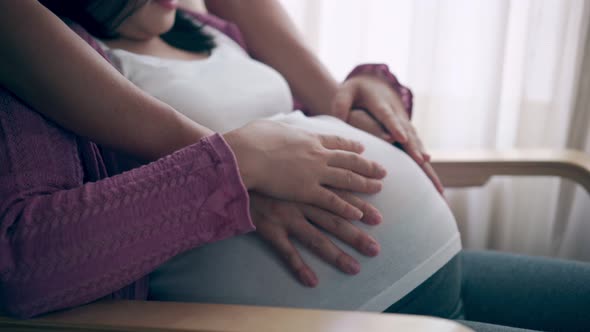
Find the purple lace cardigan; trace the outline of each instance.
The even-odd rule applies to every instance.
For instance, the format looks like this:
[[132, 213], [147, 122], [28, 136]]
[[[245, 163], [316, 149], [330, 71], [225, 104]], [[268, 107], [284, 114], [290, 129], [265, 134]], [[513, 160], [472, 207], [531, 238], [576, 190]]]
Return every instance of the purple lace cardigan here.
[[[0, 87], [0, 308], [18, 317], [29, 317], [94, 301], [101, 298], [147, 299], [148, 274], [171, 257], [201, 245], [254, 230], [249, 214], [248, 195], [241, 181], [233, 153], [220, 135], [215, 134], [152, 163], [120, 173], [118, 167], [124, 159], [53, 123], [32, 109], [8, 91]], [[411, 107], [411, 92], [399, 84], [384, 65], [364, 65], [352, 73], [371, 73], [382, 76], [402, 95], [408, 111]], [[226, 34], [246, 48], [237, 26], [210, 15], [190, 13], [204, 23], [213, 26]], [[104, 56], [95, 41], [80, 26], [72, 25], [73, 30]]]

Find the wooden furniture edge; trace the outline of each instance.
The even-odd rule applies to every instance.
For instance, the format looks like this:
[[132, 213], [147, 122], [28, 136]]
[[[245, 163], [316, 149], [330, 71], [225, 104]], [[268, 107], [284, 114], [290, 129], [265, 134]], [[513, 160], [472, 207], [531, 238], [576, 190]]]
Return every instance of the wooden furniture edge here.
[[451, 332], [466, 332], [471, 330], [453, 321], [431, 317], [406, 315], [342, 311], [302, 309], [238, 305], [119, 300], [121, 301], [102, 301], [61, 312], [54, 313], [30, 320], [19, 320], [0, 315], [0, 330], [21, 331], [116, 331], [134, 332], [145, 331], [242, 332], [288, 332], [303, 331], [307, 332], [424, 331]]
[[522, 149], [518, 150], [498, 151], [490, 150], [456, 151], [432, 151], [432, 164], [445, 186], [450, 187], [458, 187], [481, 186], [488, 182], [492, 176], [500, 175], [523, 176], [557, 176], [570, 179], [584, 187], [590, 195], [590, 155], [574, 150], [556, 150]]
[[[18, 320], [0, 315], [0, 330], [21, 331], [193, 331], [241, 332], [254, 331], [258, 332], [271, 331], [289, 332], [294, 331], [389, 331], [393, 329], [401, 331], [470, 331], [455, 322], [429, 317], [352, 312], [266, 307], [166, 302], [122, 301], [112, 302], [100, 302], [30, 320]], [[505, 151], [483, 150], [471, 151], [432, 151], [432, 163], [445, 185], [452, 187], [479, 186], [484, 184], [494, 175], [533, 176], [557, 176], [570, 179], [581, 185], [590, 193], [590, 156], [581, 152], [572, 150], [523, 150]]]

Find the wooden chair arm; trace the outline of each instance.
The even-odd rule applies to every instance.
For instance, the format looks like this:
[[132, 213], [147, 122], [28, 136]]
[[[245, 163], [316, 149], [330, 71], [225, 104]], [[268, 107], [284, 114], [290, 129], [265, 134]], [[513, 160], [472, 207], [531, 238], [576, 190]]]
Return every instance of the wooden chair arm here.
[[[181, 331], [254, 332], [277, 331], [285, 332], [304, 331], [314, 332], [349, 331], [471, 331], [467, 328], [451, 321], [429, 317], [370, 313], [248, 306], [166, 302], [121, 301], [100, 302], [30, 320], [17, 320], [0, 315], [0, 330], [21, 331], [134, 331]], [[581, 185], [590, 193], [590, 156], [581, 152], [569, 150], [535, 150], [485, 151], [481, 150], [460, 152], [436, 151], [432, 152], [432, 163], [445, 185], [451, 187], [482, 186], [494, 175], [557, 176], [568, 178]]]
[[557, 176], [567, 178], [581, 185], [590, 195], [590, 155], [574, 150], [512, 150], [506, 151], [479, 150], [475, 151], [432, 151], [432, 164], [445, 186], [455, 187], [482, 186], [493, 176], [498, 175], [533, 176]]
[[455, 322], [431, 317], [357, 312], [318, 310], [252, 306], [148, 301], [103, 301], [29, 320], [17, 320], [0, 315], [0, 330], [15, 331], [116, 331], [127, 332], [152, 331], [267, 332], [293, 332], [297, 331], [314, 332], [416, 331], [467, 332], [471, 330]]

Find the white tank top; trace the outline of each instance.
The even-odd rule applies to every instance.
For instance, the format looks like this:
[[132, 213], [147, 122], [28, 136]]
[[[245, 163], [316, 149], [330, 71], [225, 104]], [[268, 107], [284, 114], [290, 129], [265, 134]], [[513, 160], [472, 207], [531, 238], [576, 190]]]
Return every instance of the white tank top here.
[[216, 46], [208, 58], [194, 61], [167, 59], [146, 55], [142, 55], [119, 49], [106, 50], [116, 63], [122, 74], [144, 91], [163, 101], [193, 120], [217, 132], [223, 133], [240, 127], [252, 120], [292, 111], [293, 102], [289, 87], [284, 78], [274, 69], [249, 57], [245, 51], [231, 39], [219, 31], [205, 26], [205, 31], [214, 36]]
[[320, 282], [317, 288], [311, 289], [299, 284], [270, 249], [253, 233], [239, 236], [191, 250], [172, 259], [150, 275], [150, 297], [157, 300], [189, 301], [335, 309], [381, 311], [407, 294], [449, 261], [461, 248], [460, 238], [452, 215], [447, 205], [421, 170], [406, 154], [383, 141], [330, 116], [306, 117], [300, 112], [291, 112], [292, 98], [288, 85], [282, 76], [273, 69], [250, 58], [235, 42], [216, 30], [206, 27], [205, 31], [213, 35], [217, 45], [208, 59], [193, 61], [172, 60], [131, 53], [123, 50], [108, 50], [125, 76], [143, 90], [170, 105], [193, 120], [218, 132], [225, 132], [241, 126], [250, 121], [266, 117], [312, 131], [357, 139], [365, 145], [364, 157], [378, 162], [387, 168], [388, 174], [384, 180], [383, 191], [378, 194], [362, 197], [380, 210], [384, 217], [383, 223], [377, 226], [358, 225], [379, 242], [382, 250], [377, 257], [371, 258], [360, 255], [336, 239], [334, 241], [361, 263], [361, 272], [355, 276], [346, 275], [323, 262], [304, 248], [295, 243], [308, 265], [317, 273]]

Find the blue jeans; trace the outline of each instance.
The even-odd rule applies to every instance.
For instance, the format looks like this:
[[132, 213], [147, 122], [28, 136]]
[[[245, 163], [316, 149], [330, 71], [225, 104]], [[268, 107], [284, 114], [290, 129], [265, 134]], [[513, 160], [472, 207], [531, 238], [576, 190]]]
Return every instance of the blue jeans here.
[[384, 312], [426, 315], [457, 320], [477, 331], [521, 331], [527, 329], [546, 331], [590, 331], [590, 264], [586, 263], [485, 251], [462, 251], [438, 272], [405, 297], [390, 307]]

